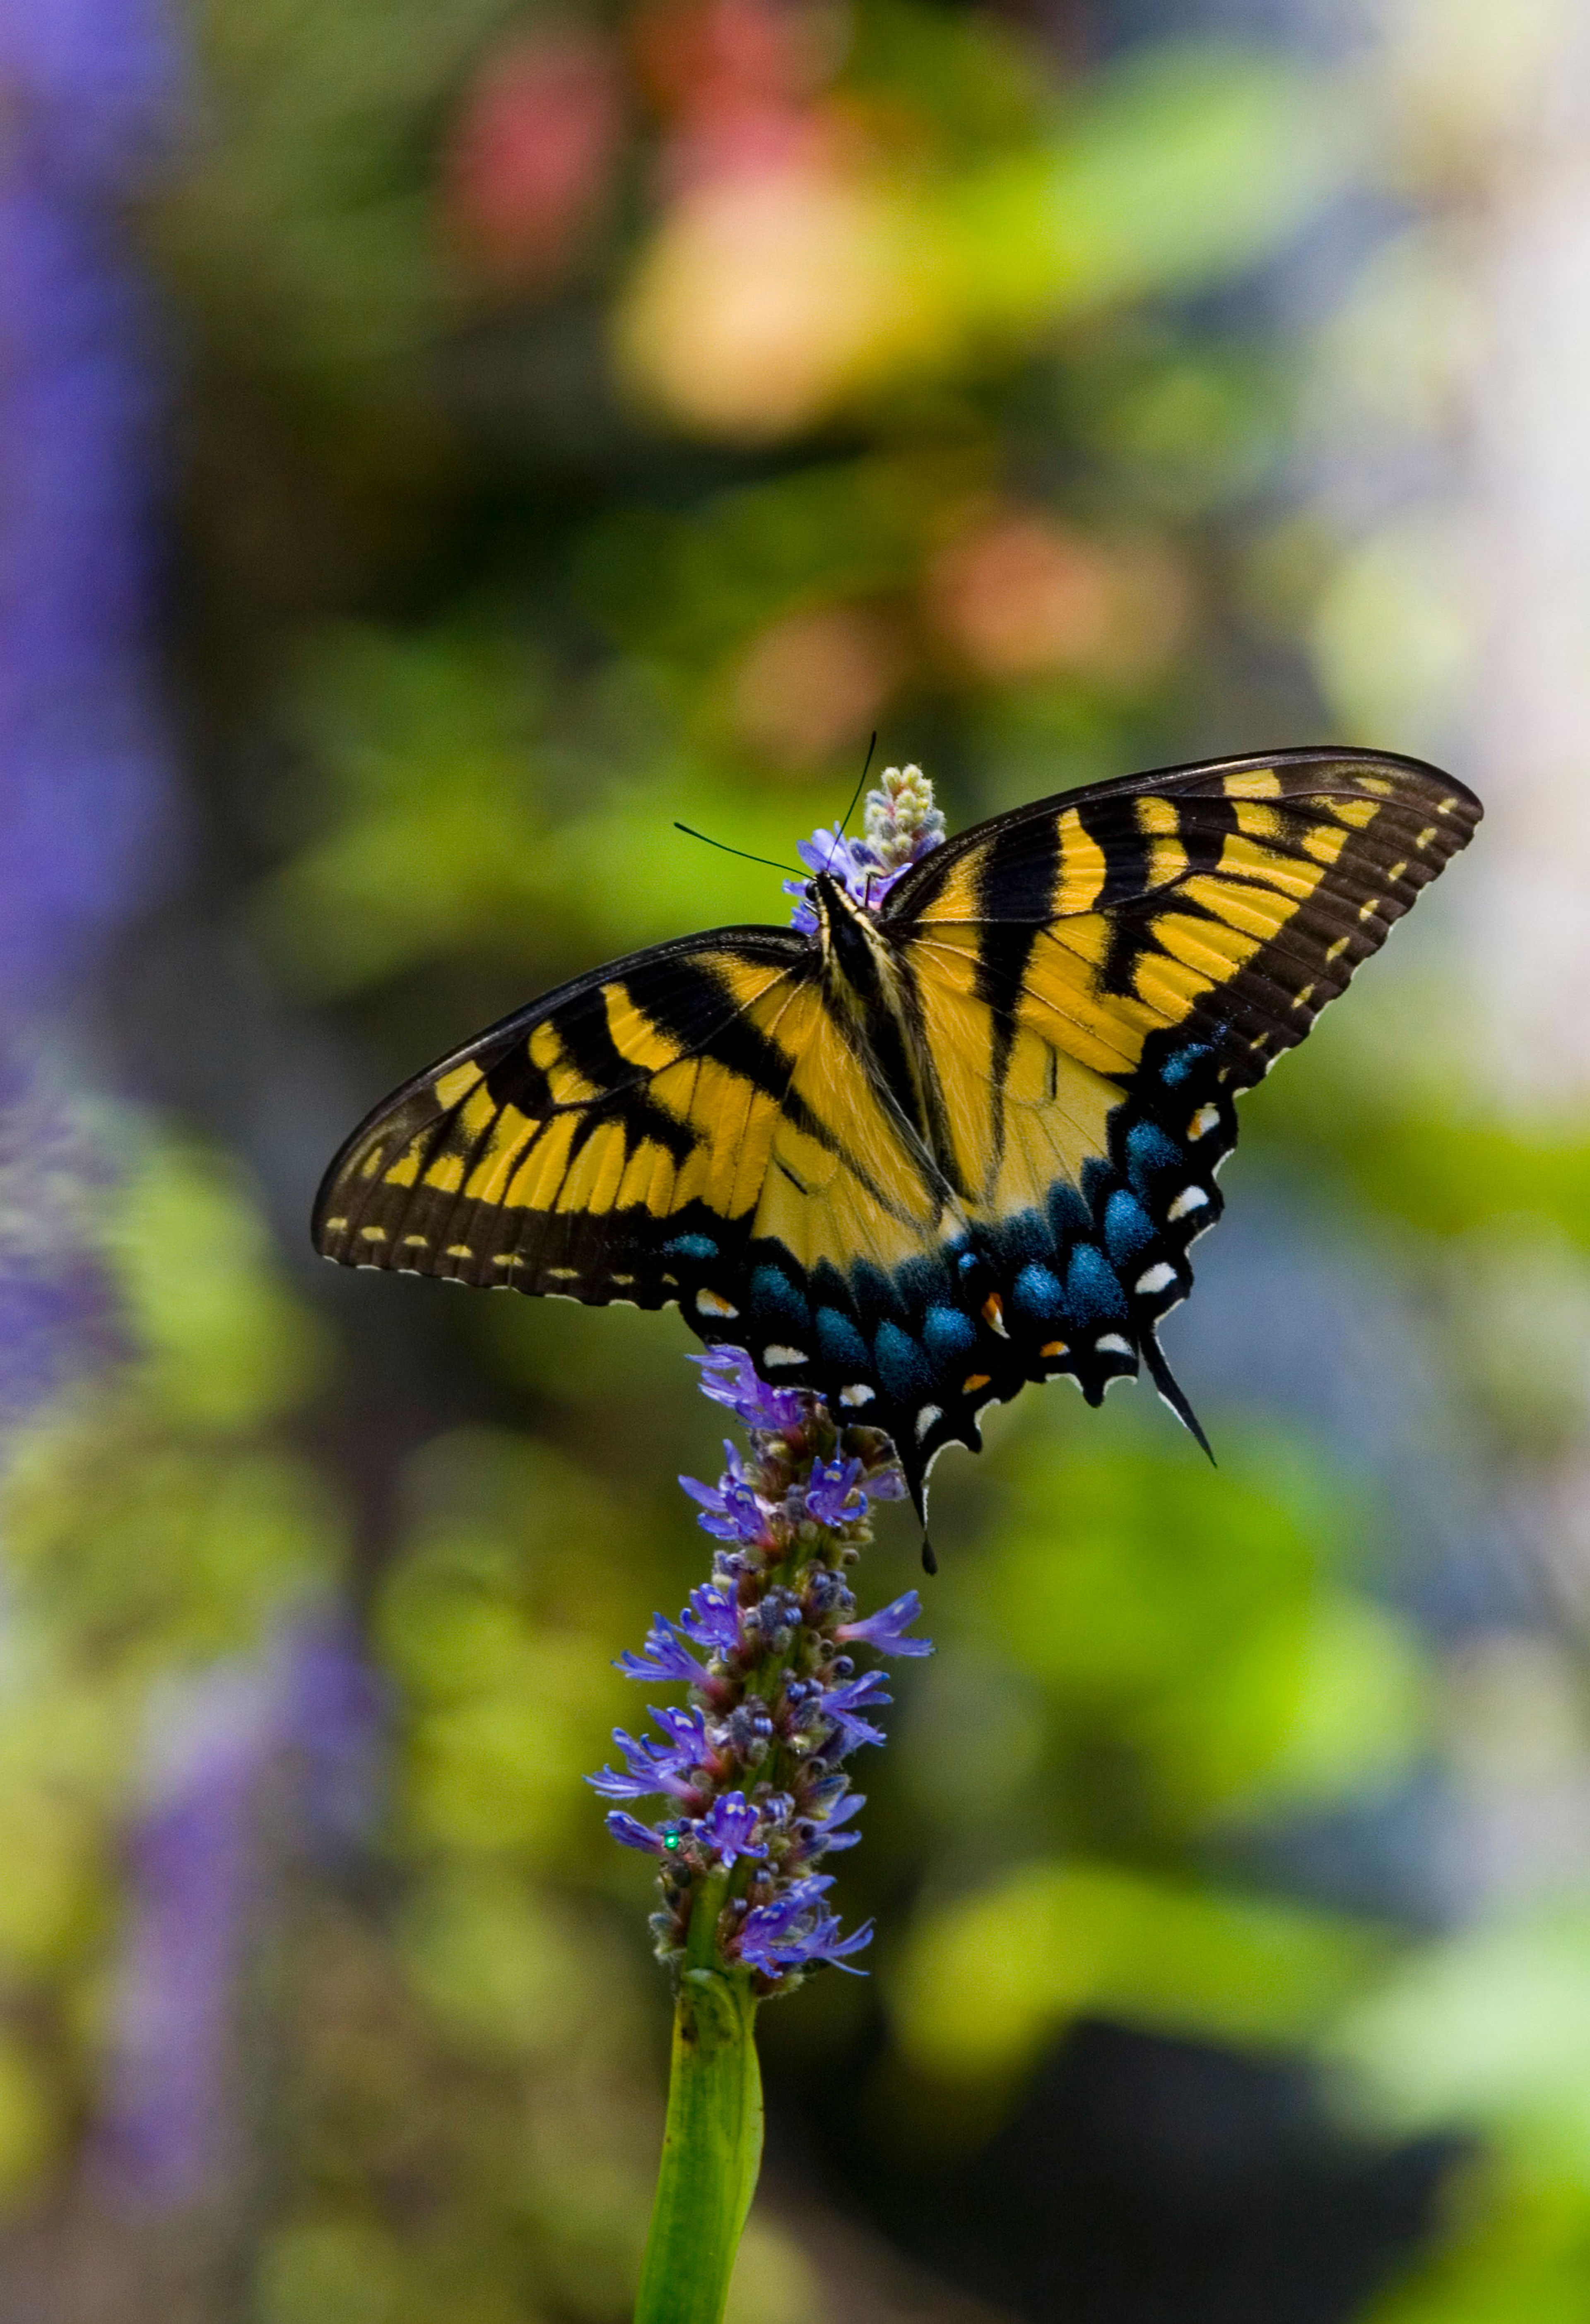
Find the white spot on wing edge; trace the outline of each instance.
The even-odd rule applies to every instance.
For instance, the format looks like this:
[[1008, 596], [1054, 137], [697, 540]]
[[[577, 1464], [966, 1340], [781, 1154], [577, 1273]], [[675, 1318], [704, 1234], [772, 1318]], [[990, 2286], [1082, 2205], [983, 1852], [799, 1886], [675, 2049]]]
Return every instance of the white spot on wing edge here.
[[695, 1304], [698, 1312], [719, 1318], [731, 1319], [737, 1318], [740, 1312], [737, 1307], [719, 1294], [704, 1287], [696, 1294]]
[[867, 1383], [854, 1383], [840, 1389], [840, 1403], [850, 1407], [864, 1406], [875, 1400], [875, 1390]]
[[923, 1442], [933, 1427], [942, 1418], [942, 1410], [939, 1406], [929, 1405], [920, 1408], [915, 1418], [915, 1434], [918, 1443]]
[[809, 1362], [810, 1359], [805, 1351], [791, 1346], [775, 1343], [765, 1347], [762, 1361], [772, 1367], [802, 1366]]
[[1166, 1214], [1168, 1221], [1176, 1222], [1209, 1204], [1210, 1198], [1206, 1189], [1197, 1185], [1188, 1185], [1170, 1205]]
[[1100, 1336], [1095, 1342], [1096, 1349], [1101, 1352], [1107, 1352], [1133, 1357], [1135, 1351], [1131, 1342], [1118, 1333], [1110, 1333]]
[[1137, 1294], [1144, 1296], [1151, 1296], [1166, 1287], [1177, 1279], [1176, 1269], [1167, 1262], [1160, 1262], [1144, 1272], [1137, 1280], [1135, 1287]]

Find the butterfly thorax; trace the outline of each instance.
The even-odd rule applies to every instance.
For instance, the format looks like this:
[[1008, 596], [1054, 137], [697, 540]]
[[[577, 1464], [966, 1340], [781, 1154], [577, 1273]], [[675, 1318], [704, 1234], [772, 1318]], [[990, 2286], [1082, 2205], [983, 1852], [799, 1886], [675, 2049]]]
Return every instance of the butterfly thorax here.
[[875, 1081], [880, 1083], [928, 1153], [942, 1165], [946, 1148], [942, 1093], [924, 1039], [912, 975], [899, 951], [875, 916], [831, 877], [820, 873], [809, 891], [817, 919], [826, 996]]

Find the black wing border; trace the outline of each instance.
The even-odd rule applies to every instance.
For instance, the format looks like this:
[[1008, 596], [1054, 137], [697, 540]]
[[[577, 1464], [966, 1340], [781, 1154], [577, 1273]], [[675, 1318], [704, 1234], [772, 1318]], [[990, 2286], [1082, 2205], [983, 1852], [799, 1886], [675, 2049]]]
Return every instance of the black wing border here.
[[[1271, 769], [1349, 764], [1367, 771], [1382, 769], [1413, 774], [1443, 786], [1480, 821], [1485, 810], [1469, 787], [1440, 767], [1409, 754], [1351, 745], [1314, 744], [1181, 763], [1075, 787], [1009, 809], [974, 825], [932, 851], [888, 891], [878, 915], [883, 925], [901, 924], [917, 916], [966, 854], [1001, 835], [1043, 820], [1045, 816], [1097, 803], [1143, 796], [1188, 794], [1198, 798], [1201, 782], [1217, 783], [1232, 775]], [[1323, 785], [1318, 796], [1330, 795]]]

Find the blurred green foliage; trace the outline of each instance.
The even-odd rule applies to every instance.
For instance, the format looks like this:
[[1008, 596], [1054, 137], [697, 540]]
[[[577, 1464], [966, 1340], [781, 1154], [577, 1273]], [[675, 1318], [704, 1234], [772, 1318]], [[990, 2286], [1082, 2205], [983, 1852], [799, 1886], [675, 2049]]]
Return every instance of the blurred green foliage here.
[[[200, 133], [143, 222], [150, 258], [187, 336], [184, 676], [226, 939], [284, 1048], [329, 1060], [337, 1118], [282, 1086], [302, 1168], [270, 1208], [306, 1213], [318, 1155], [386, 1084], [492, 1016], [602, 956], [715, 920], [782, 917], [776, 876], [681, 838], [676, 817], [776, 859], [842, 804], [874, 724], [887, 757], [924, 761], [958, 821], [1077, 779], [1319, 732], [1309, 637], [1334, 703], [1378, 684], [1387, 564], [1352, 582], [1326, 521], [1279, 507], [1297, 434], [1295, 373], [1262, 323], [1202, 299], [1278, 249], [1362, 160], [1361, 114], [1319, 77], [1251, 51], [1180, 44], [1070, 77], [1002, 18], [895, 0], [774, 16], [746, 0], [675, 0], [557, 24], [492, 0], [199, 0]], [[437, 1296], [403, 1280], [297, 1286], [272, 1245], [259, 1180], [280, 1155], [236, 1156], [223, 1056], [198, 1125], [117, 1114], [106, 1136], [125, 1167], [102, 1221], [125, 1349], [18, 1435], [5, 1481], [5, 1628], [0, 1696], [0, 2198], [40, 2218], [80, 2165], [113, 2047], [128, 1856], [171, 1690], [207, 1669], [257, 1666], [306, 1612], [352, 1605], [387, 1695], [391, 1781], [351, 1868], [261, 1812], [262, 1877], [230, 2070], [247, 2131], [243, 2202], [211, 2194], [215, 2314], [281, 2324], [602, 2324], [625, 2313], [656, 2157], [666, 2005], [645, 1947], [646, 1866], [610, 1849], [584, 1778], [635, 1702], [609, 1663], [705, 1565], [672, 1474], [716, 1461], [673, 1319]], [[1324, 2064], [1365, 2135], [1458, 2129], [1483, 2140], [1429, 2267], [1373, 2310], [1378, 2324], [1502, 2324], [1581, 2314], [1590, 2237], [1583, 1892], [1447, 1940], [1291, 1895], [1264, 1846], [1300, 1815], [1362, 1811], [1436, 1767], [1461, 1788], [1447, 1646], [1376, 1591], [1396, 1518], [1338, 1447], [1229, 1411], [1218, 1473], [1145, 1419], [1065, 1410], [1034, 1392], [948, 1500], [952, 1548], [928, 1616], [941, 1652], [905, 1677], [844, 1910], [881, 1909], [875, 1991], [819, 1986], [770, 2042], [848, 2061], [872, 2010], [901, 2153], [933, 2119], [983, 2139], [1079, 2015]], [[1545, 1303], [1531, 1293], [1488, 1363], [1475, 1353], [1475, 1283], [1552, 1284], [1554, 1345], [1590, 1348], [1584, 1123], [1502, 1124], [1466, 1073], [1444, 893], [1253, 1109], [1234, 1195], [1289, 1189], [1348, 1243], [1392, 1239], [1433, 1325], [1425, 1356], [1503, 1475], [1583, 1433], [1585, 1373], [1550, 1407], [1518, 1382]], [[736, 2314], [786, 2324], [839, 2311], [773, 2214], [746, 2246]], [[574, 24], [611, 104], [536, 78], [543, 42]], [[905, 1588], [912, 1541], [888, 1526], [862, 1587], [878, 1602]], [[528, 164], [552, 125], [574, 174], [561, 193]]]

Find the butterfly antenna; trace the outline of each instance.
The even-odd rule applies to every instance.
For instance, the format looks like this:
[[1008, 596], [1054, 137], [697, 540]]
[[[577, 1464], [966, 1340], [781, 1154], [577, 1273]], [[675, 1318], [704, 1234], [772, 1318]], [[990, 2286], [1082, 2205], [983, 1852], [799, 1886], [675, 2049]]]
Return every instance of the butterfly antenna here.
[[862, 792], [875, 752], [878, 740], [878, 733], [875, 729], [871, 734], [860, 775], [840, 826], [841, 835], [855, 809]]
[[832, 847], [830, 851], [828, 869], [832, 870], [832, 864], [846, 826], [861, 796], [877, 744], [878, 732], [872, 730], [860, 774], [843, 816], [835, 829]]
[[803, 878], [806, 876], [800, 867], [794, 867], [731, 846], [676, 820], [674, 827], [683, 833], [731, 855]]
[[1213, 1466], [1217, 1465], [1213, 1451], [1190, 1404], [1173, 1375], [1153, 1333], [1150, 1331], [1144, 1336], [1143, 1351], [1153, 1381], [1163, 1400], [1192, 1436]]

